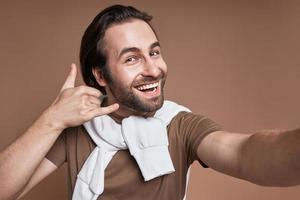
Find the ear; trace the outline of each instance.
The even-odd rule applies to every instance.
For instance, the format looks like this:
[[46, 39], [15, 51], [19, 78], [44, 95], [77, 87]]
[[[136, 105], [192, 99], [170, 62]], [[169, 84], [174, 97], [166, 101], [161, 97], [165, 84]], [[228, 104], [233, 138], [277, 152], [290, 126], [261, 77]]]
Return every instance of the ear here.
[[105, 87], [107, 84], [106, 80], [104, 79], [103, 72], [99, 67], [93, 67], [92, 70], [92, 72], [96, 80], [99, 85]]

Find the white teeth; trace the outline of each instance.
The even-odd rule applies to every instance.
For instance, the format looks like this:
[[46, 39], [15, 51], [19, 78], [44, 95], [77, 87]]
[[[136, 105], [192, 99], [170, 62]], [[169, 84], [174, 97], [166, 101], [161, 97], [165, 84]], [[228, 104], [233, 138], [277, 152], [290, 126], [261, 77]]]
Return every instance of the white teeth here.
[[157, 87], [159, 83], [158, 82], [156, 83], [148, 84], [137, 87], [138, 90], [144, 90], [153, 88]]

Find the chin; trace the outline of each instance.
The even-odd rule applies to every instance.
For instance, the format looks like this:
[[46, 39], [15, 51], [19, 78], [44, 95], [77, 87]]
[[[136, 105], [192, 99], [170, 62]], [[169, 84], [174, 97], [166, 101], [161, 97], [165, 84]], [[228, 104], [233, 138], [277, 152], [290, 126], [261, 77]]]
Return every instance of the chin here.
[[149, 102], [145, 102], [145, 103], [141, 101], [136, 105], [134, 109], [137, 111], [142, 112], [154, 112], [158, 110], [162, 107], [164, 100], [165, 99], [161, 96], [154, 99], [153, 99]]

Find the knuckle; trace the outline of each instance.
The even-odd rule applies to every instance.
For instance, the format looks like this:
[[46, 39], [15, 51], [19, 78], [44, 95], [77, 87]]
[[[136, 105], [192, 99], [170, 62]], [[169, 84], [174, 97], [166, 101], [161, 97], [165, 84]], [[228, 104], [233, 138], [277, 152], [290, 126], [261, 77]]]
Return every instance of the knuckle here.
[[79, 89], [84, 90], [85, 88], [85, 86], [84, 85], [80, 85], [79, 88]]
[[89, 99], [88, 95], [84, 94], [80, 97], [80, 103], [85, 105], [88, 103], [86, 102], [90, 100]]
[[93, 97], [89, 97], [89, 101], [92, 102], [93, 102], [98, 105], [100, 105], [101, 101], [97, 98]]
[[99, 97], [103, 94], [97, 89], [95, 89], [95, 93], [97, 97]]
[[84, 100], [80, 100], [80, 102], [79, 107], [80, 111], [84, 110], [88, 107], [87, 106]]
[[61, 96], [67, 96], [71, 93], [71, 89], [69, 87], [68, 89], [64, 89], [61, 93]]
[[93, 96], [101, 97], [99, 96], [101, 96], [101, 92], [97, 89], [93, 87], [90, 87], [86, 86], [86, 90], [90, 91], [88, 92], [94, 95]]
[[80, 97], [81, 100], [85, 101], [89, 98], [88, 95], [84, 94], [83, 93]]
[[87, 112], [86, 111], [85, 109], [80, 109], [79, 114], [80, 116], [84, 118], [85, 117]]
[[81, 85], [82, 86], [78, 86], [77, 89], [78, 93], [80, 93], [80, 94], [85, 92], [85, 86]]

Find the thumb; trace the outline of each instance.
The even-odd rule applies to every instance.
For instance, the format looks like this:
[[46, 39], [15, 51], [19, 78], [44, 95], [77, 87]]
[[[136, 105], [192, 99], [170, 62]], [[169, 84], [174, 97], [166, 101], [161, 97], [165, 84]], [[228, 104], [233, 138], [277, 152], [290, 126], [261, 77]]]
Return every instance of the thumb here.
[[69, 88], [73, 88], [75, 87], [75, 83], [77, 72], [77, 68], [75, 64], [73, 63], [72, 63], [70, 68], [71, 68], [69, 73], [61, 89], [61, 91], [62, 91]]

